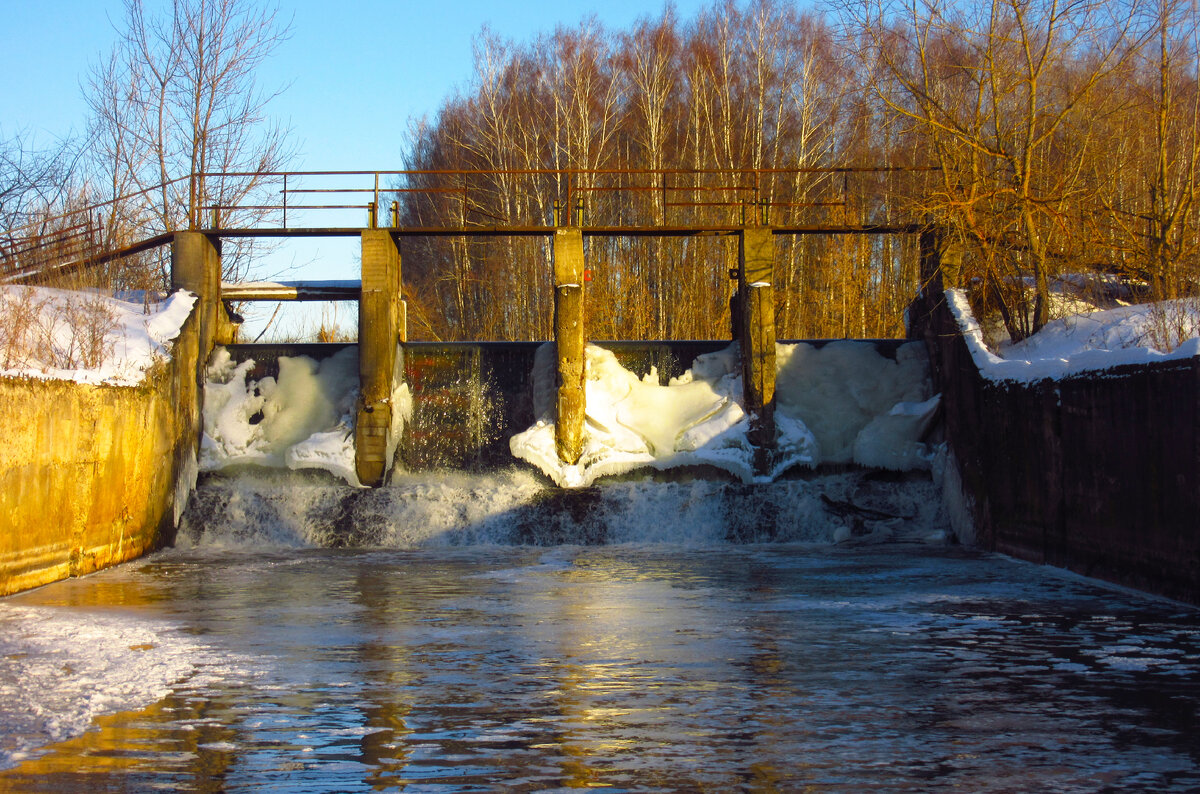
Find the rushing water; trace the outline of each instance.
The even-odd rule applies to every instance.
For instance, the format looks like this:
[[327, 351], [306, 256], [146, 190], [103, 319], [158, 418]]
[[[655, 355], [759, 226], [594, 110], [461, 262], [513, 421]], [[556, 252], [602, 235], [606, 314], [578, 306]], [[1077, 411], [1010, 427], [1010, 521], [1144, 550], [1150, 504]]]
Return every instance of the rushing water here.
[[628, 791], [952, 791], [1183, 791], [1200, 789], [1200, 615], [1197, 610], [936, 540], [942, 523], [928, 482], [879, 480], [854, 473], [774, 484], [754, 492], [713, 482], [615, 483], [564, 502], [529, 475], [415, 479], [360, 495], [313, 478], [210, 480], [175, 547], [140, 561], [0, 601], [0, 791], [283, 790], [534, 791], [596, 786]]

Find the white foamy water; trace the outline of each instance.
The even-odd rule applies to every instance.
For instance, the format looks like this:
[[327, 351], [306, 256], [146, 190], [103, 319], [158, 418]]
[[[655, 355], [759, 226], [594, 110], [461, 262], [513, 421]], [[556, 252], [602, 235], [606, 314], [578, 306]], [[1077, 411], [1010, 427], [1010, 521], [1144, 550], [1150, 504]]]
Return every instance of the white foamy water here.
[[667, 543], [694, 545], [752, 542], [868, 543], [895, 540], [942, 542], [949, 534], [938, 491], [927, 473], [897, 474], [858, 470], [750, 485], [686, 475], [669, 482], [642, 478], [606, 481], [587, 489], [561, 490], [527, 469], [515, 467], [486, 475], [443, 471], [394, 475], [388, 486], [368, 491], [344, 487], [323, 477], [248, 471], [234, 477], [210, 477], [194, 497], [178, 539], [178, 545], [221, 548], [266, 545], [290, 547], [345, 546], [396, 548], [483, 544], [520, 545]]

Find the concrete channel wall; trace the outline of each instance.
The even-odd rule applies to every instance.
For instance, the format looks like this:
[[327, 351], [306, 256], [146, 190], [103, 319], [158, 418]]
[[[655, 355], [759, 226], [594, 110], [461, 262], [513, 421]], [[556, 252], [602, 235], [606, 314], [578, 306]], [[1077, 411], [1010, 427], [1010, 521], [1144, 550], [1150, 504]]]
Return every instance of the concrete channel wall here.
[[199, 426], [199, 390], [196, 377], [199, 343], [198, 312], [192, 312], [175, 344], [172, 358], [150, 371], [143, 384], [136, 387], [96, 386], [71, 382], [27, 379], [0, 379], [0, 531], [0, 596], [90, 572], [134, 558], [170, 542], [195, 478], [195, 458]]
[[1042, 563], [1192, 603], [1200, 603], [1200, 365], [1195, 358], [1142, 366], [1118, 367], [1098, 373], [1029, 384], [989, 381], [980, 373], [940, 290], [931, 290], [909, 310], [915, 335], [928, 341], [936, 388], [942, 392], [945, 431], [974, 520], [977, 545], [1033, 562]]

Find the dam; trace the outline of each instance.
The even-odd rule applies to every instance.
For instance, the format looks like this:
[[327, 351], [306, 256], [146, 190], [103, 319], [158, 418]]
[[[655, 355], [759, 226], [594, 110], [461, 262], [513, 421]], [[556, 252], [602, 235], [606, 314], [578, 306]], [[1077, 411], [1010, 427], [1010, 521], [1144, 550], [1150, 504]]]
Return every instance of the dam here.
[[[165, 524], [157, 553], [0, 600], [0, 787], [19, 791], [174, 790], [547, 790], [602, 786], [631, 791], [760, 790], [1190, 790], [1200, 786], [1200, 759], [1193, 741], [1200, 704], [1200, 633], [1193, 601], [1184, 495], [1165, 494], [1154, 523], [1106, 523], [1103, 490], [1129, 500], [1111, 476], [1088, 489], [1068, 476], [1089, 453], [1083, 405], [1121, 378], [1026, 389], [988, 381], [979, 371], [932, 275], [910, 311], [912, 339], [856, 342], [774, 339], [761, 293], [770, 286], [745, 243], [735, 278], [745, 299], [734, 341], [589, 343], [573, 304], [584, 282], [560, 276], [562, 345], [407, 341], [389, 230], [363, 229], [363, 279], [347, 288], [376, 303], [359, 344], [271, 348], [233, 343], [223, 301], [250, 286], [219, 283], [221, 229], [179, 233], [179, 282], [198, 296], [197, 348], [176, 403], [202, 417], [219, 385], [227, 390], [228, 433], [187, 425], [203, 475]], [[726, 453], [727, 468], [697, 461], [705, 443], [668, 445], [660, 436], [600, 449], [581, 442], [610, 416], [638, 420], [674, 382], [700, 394], [679, 425]], [[853, 423], [822, 422], [790, 393], [796, 382], [830, 384], [821, 367], [850, 359], [885, 373], [920, 361], [920, 388], [831, 391], [827, 403], [873, 405]], [[325, 396], [328, 421], [285, 447], [266, 443], [272, 391], [297, 374], [315, 394], [323, 368], [353, 388]], [[546, 455], [583, 478], [588, 457], [612, 467], [603, 476], [566, 483], [513, 455], [513, 438], [536, 427], [549, 410], [579, 417], [582, 436], [551, 434]], [[604, 365], [615, 381], [648, 390], [642, 406], [622, 415], [621, 402], [595, 400], [587, 366]], [[1039, 432], [1000, 440], [987, 410], [1028, 400], [1045, 409], [1021, 417]], [[1166, 444], [1128, 453], [1130, 466], [1191, 465]], [[1181, 600], [1158, 599], [1070, 572], [1089, 566], [1120, 582], [1123, 575]], [[904, 439], [921, 465], [881, 466], [879, 438]], [[937, 233], [909, 227], [884, 232], [920, 234], [925, 268], [937, 269]], [[1159, 385], [1195, 375], [1187, 360], [1150, 369]], [[1094, 496], [1093, 522], [1082, 530], [1062, 508]], [[809, 446], [786, 435], [798, 416], [813, 438]], [[1024, 453], [1017, 461], [988, 454], [999, 441]], [[726, 366], [759, 357], [757, 369]], [[383, 248], [372, 276], [370, 249]], [[316, 454], [337, 447], [350, 458]]]

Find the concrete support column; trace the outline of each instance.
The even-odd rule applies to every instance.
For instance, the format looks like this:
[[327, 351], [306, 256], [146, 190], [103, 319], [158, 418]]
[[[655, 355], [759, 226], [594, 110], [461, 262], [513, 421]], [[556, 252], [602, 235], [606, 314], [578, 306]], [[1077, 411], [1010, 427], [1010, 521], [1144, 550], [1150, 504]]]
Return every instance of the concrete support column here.
[[221, 278], [221, 262], [220, 239], [198, 232], [176, 232], [172, 245], [171, 291], [182, 289], [187, 290], [199, 296], [196, 307], [200, 340], [198, 362], [201, 383], [208, 358], [224, 317], [224, 311], [220, 300]]
[[774, 267], [774, 236], [770, 227], [748, 227], [739, 232], [738, 311], [740, 322], [739, 340], [743, 365], [744, 398], [747, 412], [751, 418], [749, 440], [756, 447], [755, 467], [758, 474], [768, 474], [771, 463], [771, 452], [775, 446], [775, 331], [773, 285]]
[[358, 478], [364, 485], [377, 486], [382, 484], [391, 465], [388, 452], [394, 448], [389, 437], [392, 423], [391, 397], [396, 376], [397, 350], [401, 335], [402, 302], [400, 298], [401, 275], [399, 249], [390, 231], [385, 229], [366, 229], [361, 232], [361, 255], [362, 267], [358, 333], [360, 392], [355, 431], [356, 467]]
[[559, 458], [567, 464], [576, 464], [582, 452], [585, 407], [584, 384], [584, 361], [585, 331], [583, 298], [584, 258], [581, 230], [577, 228], [560, 228], [555, 231], [552, 254], [555, 286], [555, 309], [554, 326], [558, 380], [556, 431], [556, 450]]

